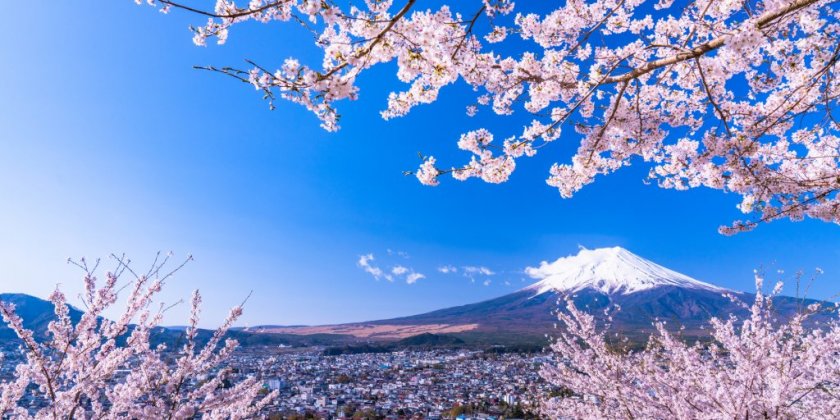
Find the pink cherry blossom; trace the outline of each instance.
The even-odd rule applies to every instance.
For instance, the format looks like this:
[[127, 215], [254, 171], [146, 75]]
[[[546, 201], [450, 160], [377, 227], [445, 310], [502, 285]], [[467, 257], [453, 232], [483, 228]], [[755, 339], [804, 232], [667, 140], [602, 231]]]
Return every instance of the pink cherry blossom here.
[[[228, 388], [220, 387], [230, 374], [223, 364], [237, 347], [237, 341], [225, 338], [232, 325], [243, 314], [241, 305], [233, 308], [223, 323], [203, 347], [196, 344], [201, 298], [197, 291], [192, 295], [190, 320], [181, 348], [170, 349], [162, 344], [154, 347], [149, 343], [152, 332], [159, 327], [166, 307], [156, 305], [153, 300], [165, 283], [182, 265], [169, 272], [162, 272], [169, 258], [158, 259], [146, 273], [135, 272], [124, 257], [115, 257], [117, 267], [105, 274], [104, 283], [95, 275], [100, 262], [91, 267], [83, 260], [74, 263], [84, 270], [86, 291], [83, 297], [85, 311], [78, 322], [71, 322], [69, 307], [65, 296], [58, 288], [49, 298], [55, 309], [55, 319], [49, 323], [47, 340], [37, 339], [32, 331], [25, 328], [13, 305], [0, 302], [0, 317], [19, 337], [25, 361], [17, 366], [14, 380], [0, 383], [0, 417], [27, 419], [60, 418], [180, 418], [195, 417], [240, 419], [251, 418], [277, 394], [258, 396], [263, 387], [258, 378], [248, 378]], [[117, 305], [118, 300], [126, 302], [123, 311], [112, 320], [104, 316], [105, 311]], [[28, 398], [47, 402], [34, 412], [22, 403]]]
[[[315, 36], [314, 46], [324, 54], [321, 62], [303, 63], [288, 58], [278, 71], [251, 62], [248, 69], [205, 67], [252, 84], [272, 105], [277, 97], [302, 105], [315, 114], [327, 131], [339, 130], [338, 102], [357, 99], [359, 75], [379, 64], [393, 63], [399, 83], [380, 115], [386, 119], [402, 117], [418, 106], [436, 102], [444, 87], [460, 82], [472, 88], [476, 97], [464, 103], [470, 116], [486, 108], [500, 119], [520, 111], [530, 120], [520, 132], [521, 123], [509, 124], [497, 134], [511, 142], [494, 155], [484, 150], [466, 163], [432, 171], [426, 158], [419, 180], [427, 185], [438, 185], [429, 178], [451, 173], [456, 179], [476, 177], [488, 182], [503, 182], [510, 177], [517, 160], [553, 150], [548, 144], [561, 138], [578, 143], [577, 154], [548, 168], [547, 183], [568, 198], [600, 176], [642, 160], [650, 169], [649, 178], [662, 188], [681, 189], [707, 187], [739, 195], [744, 202], [737, 207], [750, 218], [720, 229], [724, 234], [748, 230], [760, 223], [783, 218], [800, 220], [806, 217], [840, 223], [840, 127], [835, 113], [840, 95], [840, 78], [836, 76], [840, 49], [840, 6], [831, 0], [759, 0], [748, 4], [729, 0], [704, 0], [677, 4], [669, 0], [568, 0], [546, 7], [506, 0], [483, 0], [427, 5], [411, 0], [353, 3], [306, 0], [218, 0], [213, 10], [201, 10], [198, 5], [165, 0], [147, 0], [153, 6], [192, 12], [209, 20], [193, 29], [195, 43], [204, 46], [209, 39], [224, 44], [235, 25], [251, 20], [268, 24], [303, 23]], [[465, 136], [477, 131], [466, 128]]]
[[[756, 276], [758, 292], [752, 305], [747, 319], [712, 319], [710, 323], [711, 342], [686, 343], [682, 338], [666, 329], [664, 322], [656, 322], [657, 334], [651, 337], [646, 349], [639, 351], [626, 351], [616, 347], [594, 316], [576, 307], [568, 298], [565, 311], [559, 313], [561, 332], [552, 346], [556, 359], [542, 370], [542, 376], [566, 392], [561, 396], [544, 401], [545, 414], [552, 418], [666, 418], [670, 419], [771, 418], [835, 418], [840, 411], [840, 401], [837, 397], [840, 375], [840, 327], [836, 307], [827, 308], [819, 303], [804, 306], [802, 312], [782, 323], [774, 311], [773, 298], [782, 290], [779, 282], [768, 297], [761, 293], [762, 277]], [[828, 324], [806, 326], [806, 322], [818, 312], [831, 310]]]

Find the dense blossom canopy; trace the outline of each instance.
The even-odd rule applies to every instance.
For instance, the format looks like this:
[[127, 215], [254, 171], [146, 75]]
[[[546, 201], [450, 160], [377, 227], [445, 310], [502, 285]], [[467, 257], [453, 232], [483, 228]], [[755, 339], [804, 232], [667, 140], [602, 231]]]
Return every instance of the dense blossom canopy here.
[[[609, 343], [604, 329], [599, 329], [595, 317], [575, 307], [571, 300], [567, 300], [566, 311], [559, 313], [562, 331], [553, 346], [557, 361], [543, 370], [543, 377], [565, 390], [565, 395], [548, 400], [545, 405], [546, 413], [553, 418], [738, 419], [762, 418], [809, 419], [836, 418], [840, 410], [840, 326], [835, 309], [815, 302], [787, 321], [779, 320], [773, 309], [772, 299], [781, 289], [781, 282], [768, 297], [761, 293], [762, 278], [757, 277], [758, 292], [747, 319], [712, 319], [710, 330], [713, 342], [690, 345], [667, 330], [663, 321], [656, 324], [658, 334], [653, 335], [645, 351], [624, 353]], [[834, 311], [828, 323], [815, 328], [806, 326], [806, 321], [818, 311]]]
[[[0, 302], [0, 317], [19, 337], [25, 360], [16, 366], [14, 379], [0, 383], [0, 418], [36, 419], [115, 418], [161, 419], [206, 418], [249, 419], [275, 397], [277, 392], [258, 397], [263, 385], [258, 378], [250, 378], [226, 387], [230, 372], [223, 365], [238, 345], [235, 340], [224, 338], [230, 327], [243, 314], [241, 305], [233, 308], [224, 322], [212, 335], [203, 347], [197, 344], [197, 338], [201, 296], [195, 291], [191, 303], [191, 318], [179, 348], [169, 349], [164, 345], [153, 346], [150, 341], [153, 330], [158, 327], [166, 308], [162, 306], [156, 308], [153, 299], [176, 270], [162, 275], [167, 258], [157, 260], [145, 274], [135, 273], [124, 258], [118, 258], [116, 270], [107, 273], [101, 285], [95, 274], [97, 264], [91, 267], [83, 260], [77, 264], [85, 270], [85, 293], [82, 297], [85, 311], [78, 322], [73, 322], [65, 294], [57, 290], [49, 297], [55, 309], [54, 320], [49, 323], [47, 340], [41, 339], [25, 327], [12, 304]], [[118, 299], [125, 302], [125, 308], [113, 321], [102, 315], [118, 303]], [[132, 277], [131, 281], [119, 282], [123, 275]], [[38, 403], [30, 408], [29, 401]]]
[[475, 177], [491, 183], [506, 182], [521, 158], [532, 156], [558, 138], [579, 140], [579, 148], [570, 161], [552, 165], [547, 182], [567, 198], [602, 174], [608, 174], [640, 158], [651, 165], [649, 177], [664, 188], [683, 189], [702, 186], [736, 193], [742, 197], [739, 209], [752, 217], [721, 229], [725, 234], [750, 229], [760, 222], [783, 218], [799, 220], [806, 216], [835, 223], [840, 221], [840, 127], [833, 112], [838, 98], [837, 60], [840, 55], [840, 8], [834, 0], [571, 0], [516, 4], [509, 0], [477, 0], [431, 5], [409, 0], [324, 1], [320, 0], [218, 0], [213, 10], [169, 0], [145, 0], [164, 11], [176, 8], [207, 16], [206, 25], [193, 28], [195, 44], [202, 45], [211, 39], [224, 44], [233, 25], [246, 21], [299, 23], [315, 34], [315, 45], [323, 51], [323, 62], [306, 64], [290, 57], [275, 71], [251, 62], [251, 69], [211, 68], [251, 84], [272, 101], [278, 97], [298, 103], [315, 113], [327, 131], [340, 128], [336, 102], [358, 97], [357, 76], [378, 63], [396, 62], [397, 77], [407, 88], [390, 93], [382, 117], [388, 119], [406, 115], [414, 106], [436, 102], [442, 87], [461, 81], [472, 87], [476, 95], [465, 111], [471, 116], [484, 110], [503, 116], [520, 109], [533, 116], [523, 129], [494, 133], [480, 127], [464, 132], [456, 146], [473, 154], [467, 164], [445, 167], [429, 156], [415, 174], [422, 183], [435, 186], [443, 173], [460, 180]]

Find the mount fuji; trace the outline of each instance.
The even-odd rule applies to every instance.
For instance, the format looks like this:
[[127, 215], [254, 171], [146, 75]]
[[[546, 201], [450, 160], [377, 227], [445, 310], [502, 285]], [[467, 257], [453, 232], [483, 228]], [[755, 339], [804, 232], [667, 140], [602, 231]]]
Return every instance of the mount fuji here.
[[[483, 345], [493, 344], [542, 346], [548, 343], [546, 336], [556, 335], [556, 313], [563, 297], [571, 297], [577, 307], [585, 309], [604, 324], [606, 309], [618, 306], [621, 310], [611, 312], [610, 331], [641, 344], [654, 330], [652, 324], [655, 320], [665, 321], [668, 328], [679, 330], [682, 337], [690, 340], [708, 338], [707, 324], [711, 317], [724, 318], [734, 314], [742, 320], [749, 315], [744, 306], [733, 301], [728, 295], [749, 305], [755, 299], [753, 294], [736, 292], [697, 280], [647, 260], [619, 247], [592, 250], [582, 249], [577, 254], [542, 263], [524, 271], [537, 282], [515, 292], [493, 299], [407, 317], [348, 324], [313, 326], [266, 326], [231, 332], [245, 345], [261, 345], [287, 343], [327, 345], [376, 341], [397, 342], [409, 345], [450, 345], [454, 344]], [[0, 294], [0, 302], [15, 303], [27, 326], [43, 337], [53, 312], [52, 303], [27, 295]], [[830, 304], [813, 300], [779, 296], [772, 301], [778, 318], [785, 319], [811, 303]], [[0, 322], [0, 345], [14, 341], [14, 334]], [[180, 332], [174, 330], [159, 337], [163, 341], [180, 337]], [[73, 308], [71, 317], [77, 320], [82, 314]], [[820, 322], [822, 317], [814, 317], [813, 321]]]
[[[489, 344], [546, 343], [546, 335], [556, 335], [558, 300], [569, 295], [579, 308], [584, 308], [603, 321], [604, 310], [616, 305], [621, 309], [611, 314], [610, 330], [629, 338], [643, 340], [654, 331], [652, 324], [656, 320], [665, 321], [668, 328], [681, 329], [681, 334], [688, 339], [702, 339], [708, 336], [707, 324], [710, 318], [735, 315], [742, 319], [748, 314], [742, 305], [732, 301], [728, 295], [749, 305], [755, 299], [753, 294], [736, 292], [697, 280], [647, 260], [619, 247], [582, 250], [578, 254], [543, 263], [525, 272], [537, 282], [513, 293], [481, 302], [438, 310], [418, 315], [360, 323], [310, 327], [265, 327], [264, 332], [299, 334], [327, 333], [349, 335], [368, 340], [394, 340], [420, 334], [450, 335], [467, 342]], [[773, 301], [780, 318], [789, 316], [813, 301], [779, 296]]]
[[683, 333], [692, 336], [706, 336], [705, 325], [712, 316], [725, 317], [730, 314], [745, 315], [742, 306], [733, 302], [726, 294], [733, 295], [750, 304], [754, 296], [736, 292], [691, 278], [638, 256], [623, 248], [581, 249], [578, 254], [560, 258], [552, 262], [542, 262], [539, 266], [526, 269], [526, 274], [538, 281], [516, 292], [483, 302], [439, 310], [420, 315], [375, 322], [387, 324], [427, 324], [472, 325], [476, 327], [458, 334], [482, 341], [508, 338], [512, 341], [541, 338], [556, 333], [556, 312], [562, 305], [561, 299], [569, 295], [579, 308], [584, 308], [597, 317], [602, 316], [605, 310], [613, 306], [621, 307], [620, 311], [612, 313], [611, 330], [631, 338], [648, 336], [653, 330], [652, 322], [662, 320], [676, 328], [683, 327]]

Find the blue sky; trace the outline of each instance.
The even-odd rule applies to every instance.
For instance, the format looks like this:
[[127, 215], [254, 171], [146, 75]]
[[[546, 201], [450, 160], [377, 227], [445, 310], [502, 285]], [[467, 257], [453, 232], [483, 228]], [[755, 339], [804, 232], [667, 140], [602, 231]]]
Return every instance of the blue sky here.
[[[149, 262], [157, 250], [173, 250], [178, 257], [192, 252], [196, 259], [171, 282], [163, 298], [173, 302], [198, 287], [205, 294], [205, 325], [212, 326], [224, 316], [224, 310], [254, 291], [246, 309], [245, 323], [301, 324], [357, 321], [412, 314], [501, 295], [528, 284], [521, 269], [576, 252], [577, 247], [624, 246], [639, 255], [699, 279], [744, 291], [752, 288], [752, 268], [825, 270], [810, 294], [825, 299], [840, 291], [840, 227], [818, 222], [776, 222], [731, 238], [718, 234], [716, 228], [741, 216], [735, 208], [737, 197], [710, 190], [666, 191], [641, 183], [648, 169], [641, 163], [589, 185], [573, 199], [565, 200], [544, 182], [552, 161], [565, 161], [576, 147], [571, 137], [520, 165], [510, 182], [501, 186], [448, 180], [436, 188], [425, 187], [400, 172], [416, 168], [418, 150], [447, 162], [465, 162], [469, 157], [454, 148], [460, 132], [477, 127], [518, 130], [525, 115], [499, 120], [481, 114], [472, 120], [463, 113], [470, 98], [464, 85], [444, 89], [441, 102], [417, 109], [407, 117], [387, 122], [378, 118], [388, 92], [398, 86], [391, 67], [384, 66], [363, 77], [360, 101], [340, 104], [343, 130], [333, 135], [320, 130], [316, 119], [298, 106], [281, 102], [273, 113], [252, 89], [220, 76], [191, 69], [194, 64], [239, 65], [246, 57], [273, 67], [289, 56], [318, 59], [305, 31], [253, 24], [233, 30], [227, 46], [194, 47], [187, 26], [200, 20], [180, 12], [165, 16], [127, 0], [98, 3], [94, 10], [67, 2], [32, 2], [24, 13], [0, 26], [0, 210], [0, 290], [46, 296], [57, 284], [75, 294], [81, 276], [64, 262], [68, 256], [104, 256], [111, 252], [127, 252], [138, 263]], [[376, 280], [357, 266], [359, 256], [370, 253], [382, 269], [401, 264], [427, 276], [414, 284]], [[439, 266], [486, 266], [496, 274], [470, 278], [436, 271]], [[176, 324], [185, 319], [186, 307], [172, 310], [166, 322]]]

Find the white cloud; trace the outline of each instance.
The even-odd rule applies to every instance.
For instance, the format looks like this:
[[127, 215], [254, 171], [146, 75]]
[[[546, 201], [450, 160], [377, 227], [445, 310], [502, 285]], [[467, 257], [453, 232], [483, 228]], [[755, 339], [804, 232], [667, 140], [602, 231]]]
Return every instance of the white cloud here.
[[546, 261], [541, 261], [539, 267], [526, 267], [524, 270], [525, 274], [533, 279], [540, 280], [544, 279], [554, 274], [555, 269], [554, 267], [556, 263], [549, 263]]
[[464, 266], [462, 268], [465, 273], [470, 274], [484, 275], [487, 276], [495, 275], [495, 272], [488, 268], [483, 266]]
[[356, 264], [366, 272], [370, 274], [377, 280], [384, 278], [389, 281], [391, 281], [394, 279], [389, 275], [385, 274], [382, 269], [370, 263], [376, 259], [372, 253], [368, 253], [360, 256]]
[[[497, 273], [485, 266], [461, 266], [460, 271], [465, 278], [469, 279], [472, 284], [479, 283], [484, 286], [488, 286], [493, 282], [487, 277], [496, 275]], [[485, 277], [483, 282], [480, 277]], [[476, 278], [480, 278], [477, 283]]]
[[409, 284], [413, 284], [419, 280], [425, 278], [425, 275], [421, 274], [422, 273], [410, 272], [406, 277], [406, 283]]
[[[377, 280], [384, 279], [391, 282], [397, 279], [405, 279], [407, 284], [415, 284], [418, 280], [426, 278], [424, 274], [416, 272], [412, 267], [406, 266], [400, 264], [392, 265], [388, 268], [384, 269], [374, 264], [375, 258], [372, 252], [360, 256], [356, 264], [367, 273], [371, 275]], [[389, 249], [387, 251], [388, 255], [392, 256], [396, 255], [408, 259], [408, 254], [402, 251], [396, 251]]]
[[444, 274], [455, 273], [458, 271], [457, 267], [449, 265], [445, 265], [437, 268], [438, 271]]

